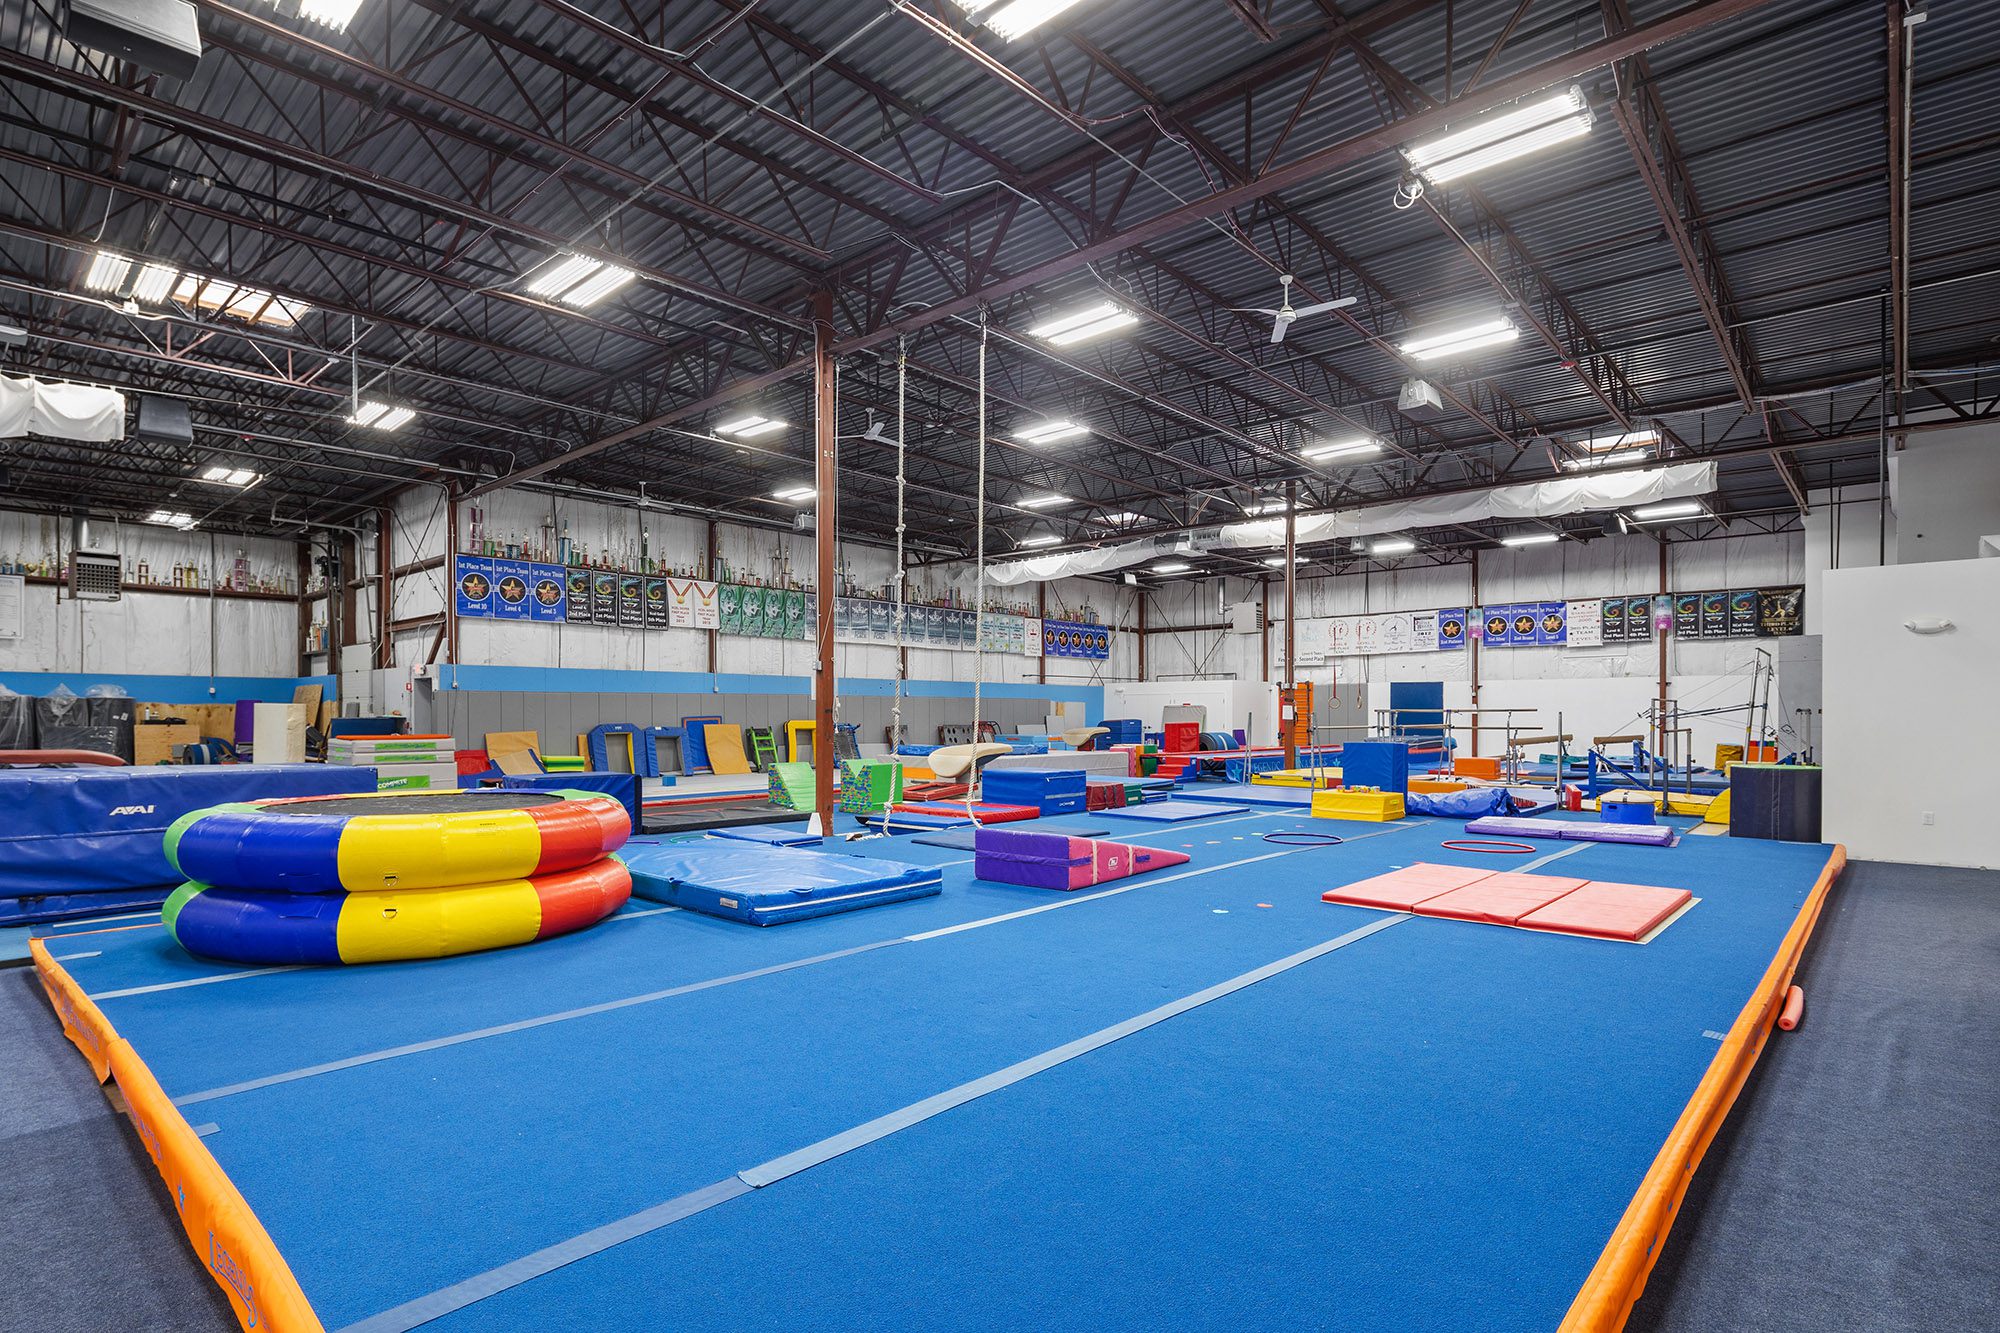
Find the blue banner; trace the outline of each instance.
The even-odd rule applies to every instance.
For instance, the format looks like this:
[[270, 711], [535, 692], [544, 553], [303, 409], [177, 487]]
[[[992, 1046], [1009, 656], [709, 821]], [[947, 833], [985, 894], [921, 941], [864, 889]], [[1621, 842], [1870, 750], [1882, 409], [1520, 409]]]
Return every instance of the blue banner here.
[[1467, 611], [1463, 608], [1440, 609], [1437, 613], [1437, 646], [1439, 650], [1463, 649], [1467, 640]]
[[1483, 641], [1489, 647], [1563, 646], [1567, 641], [1567, 608], [1564, 602], [1535, 602], [1490, 605], [1482, 609]]
[[1102, 625], [1043, 619], [1043, 656], [1106, 660], [1109, 655], [1109, 631]]
[[532, 620], [547, 622], [563, 622], [566, 617], [565, 571], [560, 566], [538, 564], [530, 566], [530, 615]]
[[514, 620], [530, 620], [531, 567], [526, 561], [495, 559], [490, 561], [493, 572], [493, 595], [490, 613], [496, 618]]
[[454, 566], [454, 592], [457, 615], [462, 618], [473, 617], [486, 617], [492, 614], [494, 573], [491, 561], [484, 557], [456, 556]]

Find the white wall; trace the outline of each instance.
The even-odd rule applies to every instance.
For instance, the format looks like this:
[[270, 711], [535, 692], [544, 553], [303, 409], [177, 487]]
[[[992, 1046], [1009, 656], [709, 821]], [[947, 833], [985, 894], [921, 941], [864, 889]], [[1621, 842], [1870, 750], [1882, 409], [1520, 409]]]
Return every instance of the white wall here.
[[1981, 535], [2000, 531], [2000, 424], [1984, 422], [1909, 436], [1907, 448], [1891, 457], [1892, 504], [1898, 519], [1894, 559], [1900, 564], [1976, 559]]
[[1240, 681], [1192, 681], [1110, 684], [1105, 691], [1105, 717], [1139, 719], [1150, 732], [1161, 727], [1163, 709], [1170, 705], [1195, 704], [1207, 708], [1206, 730], [1233, 731], [1247, 726], [1253, 744], [1272, 744], [1277, 736], [1276, 687], [1254, 677]]
[[[2000, 819], [1995, 816], [1993, 787], [1975, 774], [1945, 771], [1941, 755], [1982, 756], [2000, 749], [2000, 709], [1994, 708], [1994, 683], [2000, 679], [2000, 560], [1968, 560], [1833, 571], [1824, 578], [1824, 835], [1861, 859], [2000, 868]], [[1949, 618], [1957, 628], [1931, 637], [1912, 633], [1903, 624], [1916, 618]]]
[[[28, 584], [23, 638], [0, 641], [0, 672], [108, 675], [293, 676], [297, 675], [297, 602], [125, 591], [116, 602], [75, 601], [52, 584]], [[252, 576], [277, 586], [296, 585], [297, 552], [294, 543], [109, 521], [92, 524], [87, 539], [90, 548], [119, 551], [127, 580], [138, 580], [142, 564], [147, 579], [166, 583], [175, 564], [195, 564], [199, 585], [208, 587], [218, 566], [227, 577], [240, 550], [249, 562]], [[70, 547], [69, 519], [0, 511], [0, 559], [21, 567], [58, 568], [58, 544], [65, 560]]]

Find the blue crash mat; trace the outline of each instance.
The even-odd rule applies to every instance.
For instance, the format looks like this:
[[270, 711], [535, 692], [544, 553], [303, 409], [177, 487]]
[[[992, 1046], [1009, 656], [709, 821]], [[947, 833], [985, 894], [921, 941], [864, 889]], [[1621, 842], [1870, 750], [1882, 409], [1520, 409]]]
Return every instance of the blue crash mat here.
[[712, 837], [782, 847], [815, 847], [823, 842], [822, 835], [806, 833], [802, 828], [789, 828], [779, 825], [751, 825], [711, 830], [708, 835]]
[[1248, 806], [1215, 804], [1185, 800], [1168, 800], [1121, 808], [1109, 808], [1094, 812], [1102, 816], [1160, 822], [1176, 822], [1244, 813]]
[[626, 848], [622, 856], [632, 875], [634, 896], [763, 927], [940, 893], [941, 869], [802, 849], [766, 847], [720, 839]]
[[261, 765], [29, 768], [0, 771], [0, 804], [9, 814], [0, 832], [0, 923], [17, 924], [76, 913], [75, 895], [118, 894], [123, 905], [153, 896], [139, 891], [178, 885], [183, 878], [164, 857], [164, 833], [183, 814], [219, 804], [269, 798], [373, 792], [377, 785], [375, 768], [317, 764]]
[[[976, 850], [975, 840], [978, 830], [966, 824], [965, 826], [915, 837], [911, 839], [912, 843], [958, 850]], [[1052, 831], [1067, 837], [1088, 838], [1105, 836], [1110, 831], [1105, 829], [1061, 829]]]

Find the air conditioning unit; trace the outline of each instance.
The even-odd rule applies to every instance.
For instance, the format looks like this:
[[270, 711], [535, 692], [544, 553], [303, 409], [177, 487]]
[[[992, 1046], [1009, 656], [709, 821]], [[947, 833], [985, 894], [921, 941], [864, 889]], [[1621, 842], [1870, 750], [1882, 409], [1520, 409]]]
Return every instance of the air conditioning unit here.
[[1264, 625], [1264, 610], [1261, 601], [1252, 600], [1233, 603], [1225, 609], [1231, 633], [1260, 633]]
[[74, 550], [70, 558], [69, 583], [72, 598], [77, 600], [118, 601], [121, 596], [122, 564], [117, 552]]
[[182, 80], [193, 76], [203, 51], [194, 4], [184, 0], [70, 0], [63, 26], [64, 35], [76, 45], [124, 60], [138, 67]]
[[815, 531], [815, 515], [807, 512], [800, 512], [793, 516], [792, 525], [795, 532], [807, 533]]
[[1414, 420], [1427, 422], [1437, 420], [1446, 415], [1441, 396], [1434, 385], [1420, 379], [1413, 378], [1404, 382], [1398, 396], [1397, 407], [1398, 411]]

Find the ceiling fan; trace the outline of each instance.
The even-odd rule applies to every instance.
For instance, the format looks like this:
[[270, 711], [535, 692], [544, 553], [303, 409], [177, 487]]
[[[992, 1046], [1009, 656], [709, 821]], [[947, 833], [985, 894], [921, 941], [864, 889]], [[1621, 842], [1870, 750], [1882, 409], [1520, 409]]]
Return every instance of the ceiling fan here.
[[1357, 297], [1346, 297], [1295, 308], [1291, 303], [1290, 292], [1295, 276], [1283, 273], [1280, 277], [1282, 295], [1280, 308], [1232, 308], [1234, 312], [1269, 315], [1274, 318], [1269, 342], [1275, 344], [1283, 342], [1293, 322], [1299, 318], [1356, 304]]

